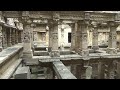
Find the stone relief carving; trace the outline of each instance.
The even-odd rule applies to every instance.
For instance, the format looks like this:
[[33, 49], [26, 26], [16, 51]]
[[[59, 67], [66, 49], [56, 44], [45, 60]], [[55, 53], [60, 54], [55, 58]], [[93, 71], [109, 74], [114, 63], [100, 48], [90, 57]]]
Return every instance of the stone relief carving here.
[[24, 32], [24, 42], [26, 43], [30, 43], [30, 33], [28, 32]]

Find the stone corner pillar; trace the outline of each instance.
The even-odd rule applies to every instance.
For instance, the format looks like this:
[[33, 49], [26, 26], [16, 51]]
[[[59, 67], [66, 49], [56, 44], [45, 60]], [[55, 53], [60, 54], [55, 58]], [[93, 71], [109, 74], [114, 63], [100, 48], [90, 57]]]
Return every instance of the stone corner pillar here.
[[112, 21], [108, 22], [108, 23], [110, 30], [109, 36], [108, 47], [106, 53], [111, 54], [117, 54], [117, 43], [116, 45], [117, 41], [117, 36], [116, 29], [118, 26], [118, 24], [116, 22]]
[[88, 35], [87, 33], [89, 22], [90, 21], [86, 21], [85, 20], [77, 22], [79, 23], [78, 32], [80, 36], [79, 40], [80, 38], [79, 47], [79, 54], [86, 57], [87, 56], [89, 56], [88, 43], [88, 37], [87, 39]]
[[53, 57], [60, 57], [60, 52], [58, 48], [58, 27], [59, 21], [54, 20], [50, 20], [52, 21], [48, 23], [50, 23], [49, 26], [50, 24], [49, 37], [49, 46], [51, 47], [50, 56]]
[[32, 54], [31, 41], [31, 24], [32, 22], [28, 16], [25, 16], [22, 18], [23, 22], [23, 30], [24, 28], [23, 33], [23, 58], [28, 59], [32, 59], [33, 53]]

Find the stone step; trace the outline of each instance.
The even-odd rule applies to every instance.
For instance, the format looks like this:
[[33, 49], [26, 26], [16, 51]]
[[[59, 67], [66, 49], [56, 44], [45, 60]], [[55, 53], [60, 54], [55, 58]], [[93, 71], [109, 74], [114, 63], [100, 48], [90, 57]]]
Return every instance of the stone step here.
[[0, 77], [0, 79], [7, 79], [11, 78], [11, 77], [16, 70], [17, 68], [20, 64], [22, 60], [23, 59], [18, 59], [20, 60], [17, 60], [10, 66], [9, 67]]
[[33, 55], [36, 56], [48, 56], [50, 54], [46, 51], [34, 51]]

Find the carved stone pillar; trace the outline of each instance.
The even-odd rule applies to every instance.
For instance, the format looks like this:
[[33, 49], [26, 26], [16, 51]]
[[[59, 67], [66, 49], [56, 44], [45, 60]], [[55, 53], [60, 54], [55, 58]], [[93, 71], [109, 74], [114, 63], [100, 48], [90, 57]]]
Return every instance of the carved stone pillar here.
[[75, 26], [76, 23], [72, 23], [74, 24], [71, 24], [71, 51], [75, 51], [75, 37], [76, 39], [75, 35], [76, 33], [75, 28], [76, 24]]
[[35, 30], [33, 33], [33, 37], [34, 39], [32, 40], [37, 41], [37, 32]]
[[35, 26], [35, 24], [31, 24], [31, 45], [33, 48], [33, 33]]
[[110, 28], [109, 38], [108, 45], [107, 53], [110, 54], [117, 54], [117, 47], [116, 43], [117, 41], [116, 37], [117, 37], [116, 29], [118, 26], [119, 25], [115, 22], [111, 21], [112, 22], [108, 22], [108, 24]]
[[59, 57], [60, 55], [60, 53], [58, 49], [58, 22], [54, 21], [56, 22], [53, 22], [53, 28], [52, 37], [52, 41], [53, 45], [52, 43], [52, 49], [51, 56]]
[[18, 30], [16, 28], [14, 34], [15, 32], [15, 44], [19, 43], [18, 42]]
[[77, 71], [77, 65], [71, 65], [71, 72], [75, 77], [77, 73], [76, 69]]
[[116, 78], [119, 79], [120, 79], [120, 61], [117, 62], [116, 71]]
[[6, 31], [6, 27], [4, 27], [2, 31], [3, 31], [3, 49], [7, 48], [7, 42]]
[[109, 74], [108, 72], [109, 78], [110, 79], [116, 79], [117, 73], [116, 71], [117, 67], [116, 69], [117, 65], [117, 61], [116, 60], [112, 60], [109, 65], [109, 70], [108, 68], [109, 72], [108, 70]]
[[18, 29], [16, 29], [16, 44], [18, 44]]
[[19, 30], [18, 33], [18, 43], [22, 43], [22, 30]]
[[79, 54], [83, 56], [89, 56], [88, 44], [87, 35], [88, 37], [87, 32], [89, 22], [87, 21], [79, 21], [78, 34], [79, 32], [80, 37], [78, 39], [80, 40], [79, 45], [79, 49], [78, 47], [79, 51]]
[[99, 49], [98, 42], [98, 26], [96, 22], [94, 23], [93, 24], [93, 33], [92, 44], [92, 48], [94, 51]]
[[46, 30], [46, 45], [49, 45], [49, 32], [50, 31]]
[[12, 45], [12, 32], [11, 28], [7, 29], [9, 30], [8, 33], [8, 46], [11, 47]]
[[31, 24], [32, 22], [29, 17], [29, 12], [28, 11], [24, 11], [23, 14], [22, 21], [23, 19], [23, 30], [24, 28], [23, 33], [23, 58], [26, 59], [32, 59], [33, 53], [32, 55], [31, 42]]
[[[82, 78], [82, 74], [83, 66], [82, 64], [84, 63], [77, 65], [73, 68], [75, 69], [76, 66], [76, 73], [74, 71], [74, 75], [75, 74], [77, 75], [75, 75], [77, 79], [81, 79]], [[72, 68], [71, 67], [71, 69], [72, 69]]]
[[76, 21], [75, 26], [75, 52], [79, 53], [77, 52], [79, 52], [78, 47], [79, 49], [80, 39], [80, 32], [78, 28], [78, 23]]
[[15, 29], [12, 28], [12, 45], [15, 45]]
[[0, 26], [0, 52], [1, 52], [3, 48], [2, 37], [3, 39], [2, 30], [2, 26]]
[[91, 79], [92, 77], [92, 68], [89, 64], [89, 58], [85, 58], [83, 61], [82, 73], [81, 71], [82, 75], [81, 73], [81, 79]]
[[49, 46], [52, 47], [52, 50], [50, 54], [51, 57], [59, 57], [60, 55], [60, 53], [58, 49], [58, 21], [52, 20], [50, 25], [50, 29], [49, 32], [50, 30], [49, 37], [50, 35], [49, 40]]
[[61, 28], [61, 50], [64, 50], [64, 29]]
[[104, 69], [105, 67], [103, 62], [99, 61], [98, 66], [98, 79], [104, 79]]

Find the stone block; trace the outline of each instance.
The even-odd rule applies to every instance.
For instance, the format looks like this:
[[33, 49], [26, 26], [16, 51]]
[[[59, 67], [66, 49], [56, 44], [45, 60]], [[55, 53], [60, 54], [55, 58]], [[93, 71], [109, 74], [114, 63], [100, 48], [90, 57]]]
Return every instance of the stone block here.
[[117, 54], [117, 49], [113, 48], [108, 48], [106, 51], [106, 53], [111, 54]]
[[89, 50], [82, 50], [79, 54], [86, 57], [89, 56]]
[[30, 79], [30, 71], [29, 67], [19, 67], [16, 71], [14, 77], [16, 79]]
[[99, 46], [92, 46], [93, 51], [94, 50], [98, 50], [99, 48]]
[[60, 51], [56, 50], [58, 51], [51, 51], [50, 54], [51, 57], [60, 57]]

